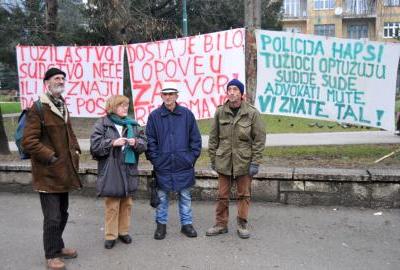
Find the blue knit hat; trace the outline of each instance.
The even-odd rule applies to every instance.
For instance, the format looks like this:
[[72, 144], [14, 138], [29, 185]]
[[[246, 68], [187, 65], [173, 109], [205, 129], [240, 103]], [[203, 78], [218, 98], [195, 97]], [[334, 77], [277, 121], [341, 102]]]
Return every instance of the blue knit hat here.
[[238, 87], [241, 93], [242, 96], [244, 93], [244, 87], [243, 83], [236, 79], [232, 79], [229, 83], [228, 81], [227, 88], [228, 90], [229, 86], [233, 85]]

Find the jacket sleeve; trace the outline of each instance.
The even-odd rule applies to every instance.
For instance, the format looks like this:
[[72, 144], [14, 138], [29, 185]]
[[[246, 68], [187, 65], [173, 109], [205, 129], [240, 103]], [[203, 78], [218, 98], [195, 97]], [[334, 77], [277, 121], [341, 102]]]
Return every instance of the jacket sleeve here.
[[263, 152], [265, 148], [266, 137], [266, 133], [264, 124], [258, 111], [254, 114], [254, 116], [251, 131], [252, 141], [253, 139], [252, 148], [252, 161], [250, 162], [257, 164], [261, 164], [263, 159]]
[[189, 142], [190, 146], [190, 148], [195, 158], [196, 161], [199, 156], [200, 156], [202, 147], [202, 141], [201, 136], [197, 123], [193, 114], [193, 113], [190, 112], [190, 116], [191, 122], [189, 134], [190, 138]]
[[150, 113], [146, 127], [147, 146], [146, 157], [146, 158], [152, 162], [152, 161], [158, 157], [158, 143], [156, 129], [154, 123], [154, 119], [153, 121], [154, 115]]
[[93, 128], [92, 133], [90, 137], [90, 152], [93, 158], [97, 159], [102, 158], [104, 158], [108, 156], [112, 148], [112, 138], [107, 138], [105, 132], [106, 134], [106, 129], [104, 125], [103, 118], [100, 118], [95, 124]]
[[43, 163], [48, 163], [55, 154], [55, 152], [40, 141], [42, 133], [47, 131], [42, 130], [40, 117], [38, 112], [36, 106], [32, 106], [28, 112], [23, 134], [22, 146], [25, 152], [29, 153], [33, 158], [38, 160]]
[[211, 164], [214, 165], [215, 165], [215, 161], [216, 151], [218, 149], [219, 143], [219, 108], [217, 108], [214, 118], [212, 120], [211, 130], [210, 130], [208, 146], [208, 151], [210, 159]]
[[136, 134], [137, 134], [136, 139], [136, 143], [134, 147], [133, 147], [135, 152], [138, 154], [140, 154], [146, 151], [147, 149], [147, 140], [146, 136], [142, 127], [137, 127]]

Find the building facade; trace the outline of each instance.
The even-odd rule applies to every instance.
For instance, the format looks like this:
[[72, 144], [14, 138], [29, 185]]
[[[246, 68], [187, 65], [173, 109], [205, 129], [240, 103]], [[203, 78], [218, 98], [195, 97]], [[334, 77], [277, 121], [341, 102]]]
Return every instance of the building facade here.
[[364, 39], [375, 41], [400, 42], [400, 0], [284, 0], [283, 30], [287, 31], [337, 37], [341, 38]]

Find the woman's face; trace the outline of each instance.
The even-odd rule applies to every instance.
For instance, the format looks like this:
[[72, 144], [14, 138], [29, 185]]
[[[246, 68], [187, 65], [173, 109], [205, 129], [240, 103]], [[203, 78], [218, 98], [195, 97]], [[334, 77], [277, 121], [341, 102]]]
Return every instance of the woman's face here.
[[129, 105], [128, 103], [121, 103], [121, 104], [117, 106], [116, 110], [116, 114], [120, 117], [126, 117], [128, 115], [128, 111]]

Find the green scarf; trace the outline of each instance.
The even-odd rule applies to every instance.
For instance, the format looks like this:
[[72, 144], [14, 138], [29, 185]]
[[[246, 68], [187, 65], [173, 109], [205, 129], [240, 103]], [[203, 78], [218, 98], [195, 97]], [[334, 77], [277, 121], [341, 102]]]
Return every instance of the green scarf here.
[[[134, 126], [139, 126], [138, 122], [133, 119], [129, 117], [126, 117], [122, 118], [115, 114], [110, 114], [108, 117], [113, 123], [127, 128], [127, 138], [134, 138], [135, 136], [134, 130]], [[124, 147], [125, 163], [131, 164], [135, 164], [137, 162], [137, 158], [134, 151], [133, 151], [132, 147], [128, 146]]]

